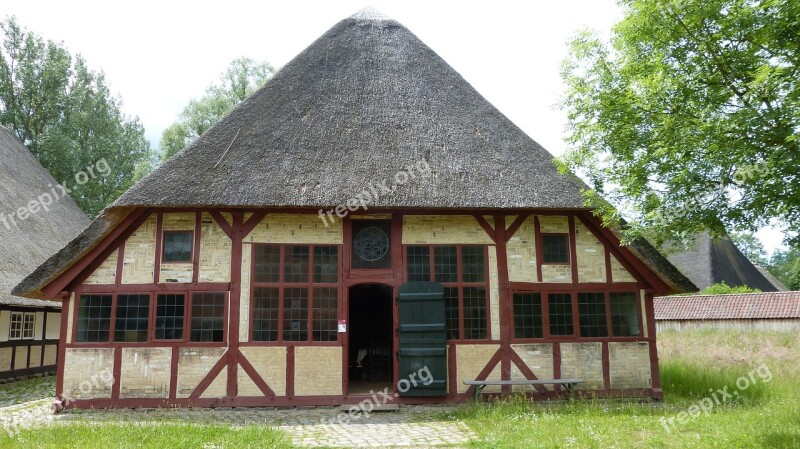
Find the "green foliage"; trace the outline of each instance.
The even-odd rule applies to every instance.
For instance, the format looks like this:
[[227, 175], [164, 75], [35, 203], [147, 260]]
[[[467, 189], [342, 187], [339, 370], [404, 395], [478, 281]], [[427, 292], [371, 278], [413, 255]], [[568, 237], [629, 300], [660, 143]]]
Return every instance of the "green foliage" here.
[[720, 295], [725, 294], [748, 293], [753, 293], [760, 292], [760, 290], [756, 289], [743, 285], [733, 287], [728, 285], [724, 281], [719, 283], [713, 284], [702, 290], [697, 294], [708, 295]]
[[184, 148], [226, 115], [237, 105], [243, 101], [266, 83], [276, 71], [267, 61], [258, 63], [248, 58], [243, 57], [234, 60], [221, 76], [218, 84], [213, 84], [208, 87], [204, 96], [199, 99], [192, 99], [180, 114], [179, 120], [165, 130], [162, 135], [161, 142], [161, 159], [165, 161]]
[[[586, 176], [597, 194], [605, 196], [633, 222], [628, 229], [629, 238], [641, 235], [644, 229], [656, 230], [657, 245], [666, 240], [681, 241], [706, 229], [716, 236], [725, 234], [725, 228], [753, 230], [775, 218], [795, 230], [800, 223], [800, 178], [796, 171], [800, 158], [798, 139], [800, 132], [800, 28], [800, 2], [792, 0], [712, 0], [701, 2], [678, 0], [622, 0], [626, 17], [614, 27], [610, 42], [604, 42], [592, 33], [584, 32], [571, 41], [571, 54], [561, 73], [568, 88], [563, 105], [568, 113], [570, 150], [563, 156], [561, 165]], [[604, 218], [612, 222], [620, 220], [606, 211]]]
[[733, 232], [728, 235], [731, 240], [740, 251], [753, 263], [760, 266], [766, 266], [768, 263], [767, 252], [762, 243], [752, 232], [742, 231], [744, 232]]
[[796, 246], [786, 250], [779, 250], [774, 253], [770, 259], [768, 267], [768, 271], [781, 281], [789, 290], [800, 290], [800, 250]]
[[89, 69], [85, 61], [79, 55], [73, 58], [62, 44], [49, 41], [19, 26], [13, 18], [7, 18], [0, 26], [4, 35], [0, 56], [0, 122], [14, 132], [58, 182], [66, 182], [69, 188], [75, 185], [75, 175], [103, 159], [108, 163], [110, 174], [96, 177], [73, 191], [71, 195], [76, 202], [88, 215], [93, 216], [123, 193], [134, 181], [135, 171], [147, 171], [151, 151], [142, 126], [137, 119], [125, 116], [121, 111], [121, 100], [111, 95], [102, 72], [97, 73]]

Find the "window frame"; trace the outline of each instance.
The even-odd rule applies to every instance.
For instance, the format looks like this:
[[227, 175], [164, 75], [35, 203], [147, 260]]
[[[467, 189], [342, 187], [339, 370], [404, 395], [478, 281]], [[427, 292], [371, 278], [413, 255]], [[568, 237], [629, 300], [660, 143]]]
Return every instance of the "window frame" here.
[[[8, 340], [18, 341], [25, 340], [35, 340], [36, 322], [36, 312], [14, 311], [10, 311], [9, 324]], [[14, 317], [15, 315], [19, 316], [19, 323], [18, 336], [13, 336], [14, 328]], [[32, 317], [34, 318], [30, 321], [31, 325], [29, 329], [26, 329], [26, 317]], [[26, 331], [30, 331], [30, 336], [26, 336]]]
[[[344, 265], [344, 249], [342, 244], [308, 243], [252, 243], [250, 251], [251, 256], [250, 279], [247, 344], [258, 346], [310, 345], [319, 346], [341, 346], [342, 337], [337, 328], [331, 331], [336, 337], [332, 340], [314, 340], [315, 333], [318, 331], [314, 325], [315, 312], [314, 291], [321, 288], [333, 288], [337, 294], [335, 315], [338, 322], [342, 318], [343, 310], [343, 284], [342, 280]], [[258, 288], [273, 288], [278, 290], [277, 332], [275, 340], [255, 340], [256, 292]], [[307, 293], [306, 339], [302, 340], [286, 340], [284, 331], [285, 309], [285, 290], [297, 288], [305, 289]], [[303, 282], [285, 282], [285, 260], [287, 247], [308, 247], [308, 279]], [[258, 247], [270, 247], [279, 247], [279, 268], [277, 281], [260, 282], [256, 280], [256, 252]], [[336, 260], [337, 273], [335, 282], [315, 282], [315, 251], [316, 247], [331, 247], [336, 249]]]
[[[627, 289], [608, 289], [596, 290], [579, 288], [567, 290], [551, 289], [544, 285], [542, 289], [530, 288], [511, 288], [509, 297], [511, 302], [510, 313], [512, 327], [511, 340], [515, 343], [528, 343], [566, 341], [582, 342], [597, 341], [641, 341], [648, 340], [645, 336], [640, 295], [639, 291]], [[513, 298], [515, 294], [539, 294], [541, 299], [543, 338], [517, 338], [513, 325], [515, 321], [515, 313], [513, 305]], [[580, 317], [578, 299], [579, 293], [603, 293], [606, 315], [606, 323], [608, 335], [604, 337], [585, 337], [580, 334]], [[612, 322], [610, 296], [614, 293], [625, 293], [634, 294], [640, 333], [636, 336], [614, 336], [612, 332]], [[554, 335], [550, 334], [549, 294], [571, 294], [573, 327], [573, 335]]]
[[[73, 309], [73, 326], [70, 345], [85, 347], [115, 347], [119, 346], [132, 347], [140, 347], [151, 346], [155, 343], [167, 347], [181, 346], [202, 347], [222, 347], [228, 345], [230, 328], [229, 318], [230, 314], [230, 291], [201, 289], [195, 290], [178, 289], [174, 290], [160, 290], [154, 285], [154, 289], [140, 292], [86, 292], [76, 291]], [[192, 295], [201, 293], [224, 294], [223, 335], [223, 342], [194, 342], [190, 340], [191, 326], [191, 313]], [[107, 341], [95, 342], [77, 342], [77, 335], [78, 329], [77, 318], [79, 313], [80, 297], [86, 295], [111, 296], [111, 321], [109, 329], [109, 337]], [[149, 296], [147, 340], [140, 342], [132, 342], [114, 341], [114, 336], [116, 329], [116, 315], [119, 295], [145, 295]], [[155, 339], [155, 332], [156, 327], [155, 322], [158, 295], [184, 295], [185, 300], [184, 308], [183, 334], [181, 339]]]
[[[160, 264], [193, 264], [196, 250], [195, 245], [195, 230], [169, 229], [171, 230], [163, 230], [161, 237], [161, 247]], [[166, 235], [172, 233], [186, 233], [190, 234], [190, 254], [188, 260], [174, 261], [166, 261]]]
[[[569, 233], [540, 233], [541, 239], [540, 238], [541, 246], [541, 254], [542, 258], [541, 265], [566, 266], [571, 265], [572, 261], [571, 252], [571, 247], [572, 243]], [[546, 237], [564, 237], [566, 241], [566, 261], [556, 262], [550, 262], [546, 260], [545, 251], [545, 246], [544, 242]]]
[[[408, 282], [408, 249], [421, 247], [428, 248], [428, 255], [429, 259], [428, 274], [430, 281], [436, 282], [436, 247], [456, 247], [456, 282], [438, 282], [446, 288], [457, 288], [458, 294], [458, 316], [459, 326], [457, 339], [447, 339], [448, 342], [466, 343], [497, 340], [499, 336], [492, 335], [490, 268], [488, 245], [484, 244], [454, 244], [438, 243], [434, 244], [402, 244], [403, 282]], [[466, 339], [464, 323], [464, 292], [466, 288], [484, 288], [486, 293], [485, 314], [485, 321], [486, 337], [477, 339]], [[463, 247], [481, 247], [484, 259], [484, 282], [464, 282]]]

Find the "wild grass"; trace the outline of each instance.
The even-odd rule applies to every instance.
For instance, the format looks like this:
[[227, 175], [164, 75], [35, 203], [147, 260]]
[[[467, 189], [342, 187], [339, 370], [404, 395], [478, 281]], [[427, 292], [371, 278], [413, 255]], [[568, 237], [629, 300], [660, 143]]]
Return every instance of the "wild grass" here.
[[[663, 403], [622, 402], [603, 400], [549, 404], [533, 403], [520, 397], [467, 407], [450, 414], [450, 418], [462, 420], [478, 434], [479, 438], [470, 445], [476, 448], [685, 448], [800, 448], [800, 365], [797, 360], [800, 349], [800, 336], [781, 333], [760, 333], [725, 331], [700, 331], [659, 334], [660, 369], [665, 398]], [[718, 399], [706, 413], [699, 408], [700, 400], [712, 401], [715, 393]], [[720, 388], [732, 396], [725, 398]]]

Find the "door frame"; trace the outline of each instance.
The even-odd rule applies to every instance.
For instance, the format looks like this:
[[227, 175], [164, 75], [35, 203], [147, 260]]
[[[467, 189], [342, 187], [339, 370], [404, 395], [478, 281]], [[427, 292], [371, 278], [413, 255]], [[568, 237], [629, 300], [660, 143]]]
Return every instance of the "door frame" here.
[[345, 301], [343, 301], [343, 316], [347, 326], [347, 330], [342, 337], [342, 355], [343, 375], [342, 373], [343, 393], [344, 397], [350, 397], [349, 386], [349, 366], [350, 334], [351, 325], [350, 314], [350, 299], [351, 289], [355, 287], [369, 285], [375, 285], [387, 287], [391, 290], [391, 309], [392, 313], [391, 326], [392, 337], [391, 338], [391, 355], [392, 359], [391, 370], [391, 378], [390, 393], [396, 393], [399, 374], [399, 366], [397, 362], [397, 356], [399, 345], [399, 310], [397, 298], [398, 292], [398, 286], [395, 278], [391, 278], [379, 277], [380, 278], [369, 279], [359, 278], [346, 283], [344, 287], [345, 293]]

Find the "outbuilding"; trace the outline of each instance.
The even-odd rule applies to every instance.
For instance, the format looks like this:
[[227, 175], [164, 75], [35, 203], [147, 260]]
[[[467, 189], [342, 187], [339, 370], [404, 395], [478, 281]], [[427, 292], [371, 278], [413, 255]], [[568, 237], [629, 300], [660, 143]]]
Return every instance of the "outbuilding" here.
[[[61, 300], [64, 308], [57, 394], [76, 407], [352, 405], [385, 391], [400, 404], [466, 401], [473, 391], [464, 380], [581, 379], [575, 395], [661, 398], [652, 296], [693, 291], [695, 286], [644, 240], [622, 247], [616, 233], [604, 227], [585, 205], [579, 178], [558, 172], [551, 155], [490, 104], [451, 67], [401, 24], [367, 9], [337, 24], [280, 70], [272, 80], [194, 142], [124, 194], [73, 241], [22, 282], [15, 292], [29, 297]], [[566, 397], [561, 385], [517, 386], [488, 386], [486, 393], [530, 392], [536, 398]]]
[[25, 298], [11, 294], [13, 288], [27, 275], [72, 239], [88, 225], [89, 221], [80, 209], [68, 195], [53, 195], [52, 191], [57, 183], [10, 129], [0, 126], [0, 380], [4, 381], [55, 372], [59, 341], [62, 302]]

